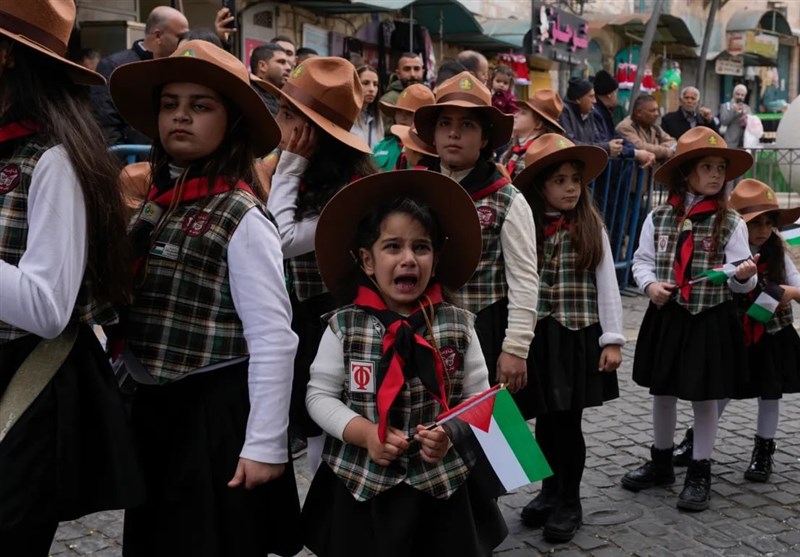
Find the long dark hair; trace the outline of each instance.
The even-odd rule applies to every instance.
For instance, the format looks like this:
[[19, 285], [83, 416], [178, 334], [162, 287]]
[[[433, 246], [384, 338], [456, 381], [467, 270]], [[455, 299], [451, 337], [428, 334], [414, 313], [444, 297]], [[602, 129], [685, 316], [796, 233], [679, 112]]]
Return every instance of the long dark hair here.
[[567, 214], [571, 221], [569, 232], [570, 240], [577, 254], [576, 265], [577, 270], [594, 270], [603, 258], [603, 251], [602, 232], [604, 228], [603, 220], [594, 203], [592, 194], [589, 190], [583, 176], [585, 165], [580, 161], [574, 160], [549, 166], [537, 175], [531, 187], [526, 190], [525, 194], [533, 213], [536, 230], [537, 244], [537, 251], [540, 255], [539, 260], [539, 269], [543, 267], [544, 241], [545, 204], [544, 191], [545, 182], [555, 175], [562, 164], [571, 163], [581, 175], [581, 191], [578, 202], [575, 208]]
[[360, 80], [361, 75], [367, 71], [372, 72], [378, 77], [378, 88], [374, 101], [368, 105], [365, 104], [362, 110], [366, 112], [376, 120], [382, 117], [379, 111], [379, 101], [383, 93], [383, 89], [379, 75], [376, 69], [368, 65], [364, 65], [357, 68], [357, 74]]
[[[759, 250], [766, 263], [766, 271], [764, 275], [758, 278], [777, 284], [786, 284], [785, 251], [784, 242], [779, 234], [773, 232]], [[778, 217], [776, 213], [766, 213], [770, 223], [775, 228], [778, 224]]]
[[[126, 237], [125, 208], [119, 184], [119, 163], [106, 149], [101, 129], [92, 116], [87, 87], [74, 84], [67, 75], [62, 64], [34, 50], [12, 42], [14, 66], [5, 68], [0, 85], [0, 91], [6, 102], [3, 120], [8, 122], [31, 121], [38, 127], [38, 133], [46, 139], [64, 147], [83, 194], [87, 225], [88, 255], [85, 274], [92, 286], [92, 295], [99, 301], [120, 304], [128, 303], [131, 295], [130, 260]], [[0, 45], [8, 42], [0, 39]]]
[[[668, 185], [668, 193], [679, 195], [680, 203], [678, 209], [681, 213], [685, 212], [685, 196], [688, 191], [688, 176], [691, 171], [695, 169], [702, 159], [698, 158], [690, 161], [680, 166], [678, 172], [674, 172]], [[712, 229], [712, 244], [715, 251], [720, 248], [723, 236], [725, 220], [725, 215], [730, 210], [724, 185], [711, 199], [716, 199], [718, 203], [718, 208], [715, 214], [715, 220]]]

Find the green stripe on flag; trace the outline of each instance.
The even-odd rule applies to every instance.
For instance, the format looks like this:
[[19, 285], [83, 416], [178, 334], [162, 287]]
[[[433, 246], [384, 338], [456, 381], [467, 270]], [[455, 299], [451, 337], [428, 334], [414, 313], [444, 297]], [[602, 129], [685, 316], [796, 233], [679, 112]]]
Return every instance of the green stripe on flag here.
[[770, 310], [766, 308], [754, 303], [747, 311], [747, 315], [760, 322], [765, 323], [769, 322], [774, 314], [774, 310]]
[[494, 405], [493, 417], [531, 483], [552, 475], [552, 471], [515, 403], [511, 395], [505, 388], [497, 393]]
[[796, 225], [790, 225], [781, 229], [780, 232], [781, 235], [787, 244], [794, 246], [800, 245], [800, 226]]

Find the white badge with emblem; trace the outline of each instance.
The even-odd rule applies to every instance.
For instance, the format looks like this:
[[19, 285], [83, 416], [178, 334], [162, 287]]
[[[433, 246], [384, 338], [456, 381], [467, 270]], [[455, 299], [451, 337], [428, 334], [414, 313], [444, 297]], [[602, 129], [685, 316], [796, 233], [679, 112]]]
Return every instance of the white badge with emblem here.
[[155, 227], [158, 223], [164, 211], [158, 204], [150, 201], [143, 206], [139, 216], [139, 219]]
[[357, 393], [375, 393], [374, 365], [372, 362], [350, 360], [350, 392]]
[[669, 235], [659, 235], [658, 239], [657, 248], [659, 253], [666, 253], [668, 248], [669, 240]]

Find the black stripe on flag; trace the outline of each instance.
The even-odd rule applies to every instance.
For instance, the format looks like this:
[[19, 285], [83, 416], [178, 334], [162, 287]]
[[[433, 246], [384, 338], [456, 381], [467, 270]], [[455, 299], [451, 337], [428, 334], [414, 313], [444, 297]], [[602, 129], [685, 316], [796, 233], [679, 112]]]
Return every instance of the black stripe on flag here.
[[449, 421], [442, 425], [458, 453], [470, 469], [471, 481], [470, 486], [475, 488], [484, 496], [490, 498], [497, 498], [507, 492], [487, 458], [470, 425], [457, 418]]

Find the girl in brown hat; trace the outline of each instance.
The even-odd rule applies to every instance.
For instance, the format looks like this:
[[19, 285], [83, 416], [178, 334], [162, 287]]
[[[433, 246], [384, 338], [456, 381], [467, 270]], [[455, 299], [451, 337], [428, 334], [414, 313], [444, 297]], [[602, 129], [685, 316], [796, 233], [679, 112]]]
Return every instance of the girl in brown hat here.
[[558, 118], [563, 108], [563, 102], [556, 91], [549, 89], [538, 89], [529, 100], [516, 100], [518, 110], [514, 115], [513, 133], [512, 137], [513, 143], [504, 155], [502, 161], [512, 180], [524, 169], [524, 159], [527, 151], [535, 139], [547, 133], [555, 133], [563, 135], [564, 131], [558, 122]]
[[508, 143], [514, 119], [491, 106], [491, 93], [467, 71], [441, 83], [436, 92], [436, 104], [419, 108], [415, 114], [415, 126], [420, 137], [435, 146], [440, 159], [429, 164], [429, 168], [458, 181], [473, 199], [480, 219], [483, 235], [482, 259], [471, 280], [454, 295], [458, 304], [477, 315], [476, 327], [493, 381], [507, 383], [512, 393], [525, 386], [527, 379], [526, 361], [535, 326], [538, 286], [535, 233], [531, 210], [525, 199], [500, 171], [493, 160], [493, 150]]
[[90, 324], [110, 325], [118, 318], [110, 304], [126, 304], [131, 290], [126, 253], [124, 207], [117, 185], [117, 169], [102, 140], [102, 132], [92, 117], [85, 86], [105, 84], [101, 75], [64, 59], [76, 12], [74, 3], [61, 0], [34, 0], [27, 2], [3, 2], [0, 8], [0, 188], [0, 442], [0, 550], [4, 555], [47, 556], [59, 522], [97, 511], [141, 503], [142, 486], [126, 412], [109, 362]]
[[575, 145], [560, 134], [544, 134], [534, 142], [525, 156], [525, 168], [514, 182], [529, 202], [534, 213], [540, 278], [537, 323], [528, 363], [528, 385], [514, 397], [526, 419], [536, 418], [536, 438], [554, 472], [554, 476], [544, 479], [540, 493], [522, 509], [522, 521], [530, 527], [543, 527], [544, 538], [552, 542], [570, 541], [582, 523], [580, 487], [586, 456], [582, 424], [582, 410], [618, 397], [616, 370], [621, 362], [621, 347], [625, 341], [622, 331], [622, 308], [611, 249], [602, 218], [595, 206], [588, 184], [604, 171], [609, 157], [603, 149], [588, 145]]
[[[710, 462], [717, 431], [717, 400], [734, 396], [748, 378], [745, 345], [733, 295], [752, 291], [757, 281], [756, 256], [751, 259], [746, 225], [740, 216], [728, 206], [723, 185], [747, 171], [752, 164], [752, 157], [744, 151], [728, 148], [722, 137], [708, 128], [696, 127], [680, 137], [675, 155], [655, 172], [655, 179], [669, 187], [668, 203], [655, 208], [645, 219], [632, 268], [635, 281], [651, 301], [639, 332], [633, 368], [633, 379], [654, 394], [653, 411], [654, 442], [651, 448], [651, 460], [623, 477], [622, 486], [633, 491], [675, 483], [672, 459], [677, 399], [692, 401], [694, 417], [694, 444], [692, 457], [677, 505], [681, 510], [700, 511], [708, 508], [710, 496]], [[696, 279], [701, 273], [725, 264], [727, 280], [716, 281]]]
[[312, 367], [306, 402], [311, 415], [328, 434], [321, 464], [305, 499], [303, 518], [306, 546], [319, 557], [410, 557], [423, 554], [447, 557], [488, 557], [508, 532], [495, 500], [483, 496], [472, 484], [469, 470], [442, 427], [427, 428], [442, 411], [488, 388], [488, 373], [468, 312], [446, 302], [445, 289], [458, 289], [471, 275], [480, 258], [481, 232], [470, 197], [453, 180], [429, 171], [407, 170], [374, 175], [352, 183], [330, 201], [320, 217], [316, 238], [319, 267], [328, 288], [346, 304], [325, 316], [327, 325]]
[[315, 57], [294, 68], [283, 89], [277, 89], [267, 84], [263, 86], [280, 98], [280, 110], [277, 119], [282, 131], [281, 152], [267, 206], [278, 224], [293, 306], [293, 328], [299, 336], [299, 346], [294, 366], [291, 426], [294, 453], [298, 455], [307, 437], [317, 437], [322, 433], [305, 412], [304, 398], [310, 365], [314, 358], [323, 330], [320, 316], [334, 309], [335, 303], [319, 275], [314, 250], [314, 236], [320, 212], [329, 199], [352, 180], [377, 172], [371, 161], [369, 145], [350, 131], [362, 108], [363, 92], [356, 70], [349, 61], [336, 57]]
[[135, 254], [135, 297], [127, 313], [123, 359], [137, 386], [132, 403], [132, 414], [147, 484], [145, 504], [125, 511], [124, 555], [148, 557], [186, 555], [215, 557], [264, 554], [294, 555], [302, 546], [299, 533], [299, 504], [288, 445], [290, 371], [298, 340], [290, 328], [291, 310], [283, 275], [280, 235], [263, 208], [264, 193], [253, 171], [253, 158], [269, 153], [280, 141], [280, 130], [265, 104], [250, 85], [248, 72], [238, 59], [206, 41], [187, 41], [171, 57], [120, 66], [111, 76], [110, 87], [116, 106], [130, 124], [153, 139], [151, 176], [155, 178], [130, 232]]
[[[432, 104], [436, 101], [433, 92], [424, 84], [416, 83], [409, 86], [399, 94], [396, 104], [380, 101], [381, 110], [387, 118], [394, 121], [394, 125], [408, 126], [413, 127], [415, 110], [423, 106]], [[407, 161], [403, 155], [403, 142], [393, 131], [373, 148], [373, 155], [376, 164], [381, 171], [387, 171], [401, 169], [405, 169]]]

